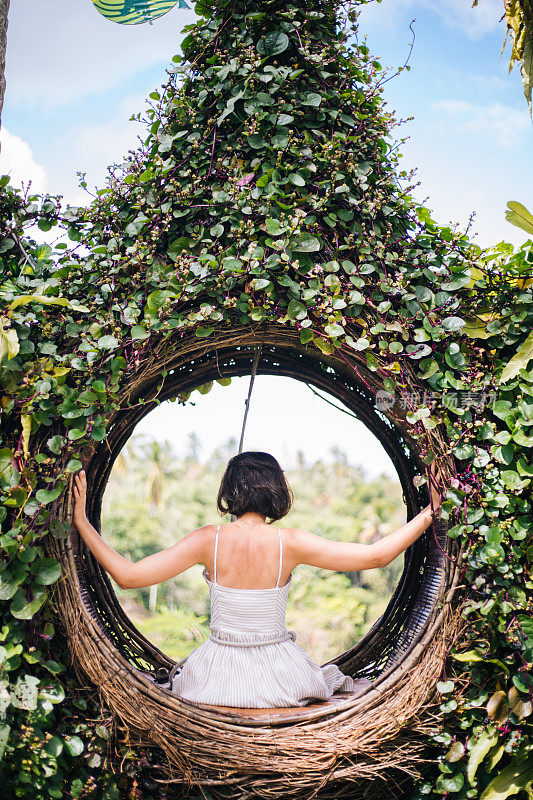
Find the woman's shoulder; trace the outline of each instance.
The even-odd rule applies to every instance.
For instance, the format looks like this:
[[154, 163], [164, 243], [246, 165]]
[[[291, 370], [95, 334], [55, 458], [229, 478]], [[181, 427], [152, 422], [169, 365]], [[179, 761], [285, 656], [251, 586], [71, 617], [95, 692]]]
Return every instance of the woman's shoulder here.
[[214, 538], [218, 526], [213, 524], [207, 524], [191, 531], [183, 537], [182, 542], [185, 538], [198, 544], [210, 542]]
[[284, 544], [287, 547], [299, 548], [311, 537], [315, 535], [306, 530], [297, 528], [281, 528]]

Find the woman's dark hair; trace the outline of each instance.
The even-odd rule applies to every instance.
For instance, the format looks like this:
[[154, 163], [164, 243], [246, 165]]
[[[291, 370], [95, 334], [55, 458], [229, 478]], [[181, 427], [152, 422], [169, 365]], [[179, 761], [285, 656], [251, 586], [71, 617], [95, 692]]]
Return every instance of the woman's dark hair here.
[[273, 521], [279, 520], [286, 515], [292, 506], [293, 494], [278, 461], [271, 455], [264, 452], [248, 451], [234, 456], [228, 463], [221, 482], [217, 500], [217, 508], [222, 515], [228, 513], [238, 517], [248, 512], [256, 512]]

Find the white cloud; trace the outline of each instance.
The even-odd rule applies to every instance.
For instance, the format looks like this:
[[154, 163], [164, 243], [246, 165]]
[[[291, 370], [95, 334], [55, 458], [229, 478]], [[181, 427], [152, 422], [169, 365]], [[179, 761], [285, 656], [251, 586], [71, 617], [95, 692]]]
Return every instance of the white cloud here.
[[432, 108], [442, 111], [448, 116], [456, 120], [460, 128], [473, 133], [488, 134], [502, 147], [511, 147], [522, 140], [526, 130], [530, 130], [531, 124], [525, 105], [520, 109], [497, 102], [487, 105], [479, 105], [459, 100], [443, 100], [432, 104]]
[[1, 150], [0, 155], [0, 174], [10, 174], [13, 185], [20, 186], [23, 182], [26, 186], [30, 180], [33, 191], [40, 193], [45, 191], [47, 182], [47, 176], [45, 168], [36, 162], [32, 151], [28, 143], [18, 136], [11, 134], [4, 126], [0, 131]]
[[501, 0], [481, 0], [477, 6], [473, 8], [471, 0], [448, 0], [444, 3], [440, 0], [424, 0], [423, 4], [429, 8], [441, 18], [446, 25], [458, 28], [470, 38], [475, 40], [497, 29], [503, 14], [503, 5]]
[[503, 240], [519, 245], [527, 238], [524, 232], [508, 223], [505, 218], [506, 203], [510, 200], [518, 200], [530, 208], [533, 204], [530, 163], [524, 146], [508, 150], [481, 141], [478, 147], [463, 135], [462, 151], [457, 144], [458, 136], [451, 133], [447, 136], [441, 124], [432, 126], [422, 125], [404, 145], [404, 168], [417, 167], [417, 178], [421, 183], [415, 193], [418, 200], [425, 203], [432, 211], [435, 219], [440, 225], [457, 224], [464, 230], [471, 214], [475, 213], [470, 235], [477, 234], [476, 242], [483, 247], [492, 245]]
[[[505, 79], [496, 75], [487, 76], [471, 74], [466, 76], [466, 80], [476, 86], [478, 90], [483, 93], [490, 94], [501, 92], [509, 92], [510, 86], [510, 78]], [[462, 76], [463, 82], [464, 80], [464, 76]]]
[[123, 99], [117, 107], [114, 116], [97, 125], [83, 125], [79, 124], [68, 127], [62, 135], [50, 141], [46, 150], [47, 156], [48, 190], [54, 194], [62, 194], [68, 203], [76, 205], [85, 205], [93, 198], [79, 186], [78, 171], [86, 174], [88, 189], [92, 191], [96, 185], [100, 188], [104, 185], [108, 165], [121, 162], [130, 149], [137, 149], [139, 145], [139, 135], [144, 137], [147, 133], [144, 125], [130, 121], [131, 115], [143, 111], [145, 107], [145, 96], [132, 95]]
[[185, 10], [166, 15], [150, 25], [118, 25], [103, 18], [96, 10], [90, 0], [26, 0], [11, 4], [9, 24], [6, 73], [8, 101], [15, 105], [39, 104], [49, 108], [72, 102], [117, 86], [146, 69], [170, 60], [179, 49], [179, 29], [195, 20], [194, 12]]
[[405, 27], [420, 10], [428, 9], [438, 16], [446, 26], [458, 29], [471, 39], [475, 40], [499, 28], [503, 10], [501, 0], [482, 0], [477, 7], [473, 8], [470, 0], [403, 0], [384, 0], [380, 3], [372, 2], [362, 8], [360, 19], [360, 26], [362, 34], [370, 31], [375, 28], [390, 30], [395, 30], [401, 25]]

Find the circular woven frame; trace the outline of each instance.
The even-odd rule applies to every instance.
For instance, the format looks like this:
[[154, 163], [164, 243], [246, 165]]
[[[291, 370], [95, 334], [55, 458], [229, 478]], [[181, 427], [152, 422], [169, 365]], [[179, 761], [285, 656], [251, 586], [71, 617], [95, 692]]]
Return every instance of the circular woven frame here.
[[[450, 607], [458, 578], [459, 557], [454, 541], [446, 538], [446, 522], [438, 522], [406, 552], [404, 572], [384, 614], [360, 642], [333, 660], [347, 675], [371, 677], [372, 687], [353, 699], [285, 714], [257, 717], [189, 702], [154, 684], [142, 672], [174, 664], [135, 628], [120, 606], [106, 574], [87, 549], [73, 526], [69, 539], [48, 539], [47, 552], [62, 563], [64, 576], [56, 588], [57, 605], [70, 642], [74, 669], [97, 686], [103, 701], [115, 715], [118, 733], [132, 743], [159, 747], [165, 755], [152, 770], [152, 778], [175, 788], [181, 798], [190, 786], [208, 787], [213, 797], [292, 797], [354, 798], [376, 796], [398, 800], [428, 759], [427, 735], [435, 721], [438, 702], [432, 698], [445, 655], [458, 632], [459, 614]], [[137, 423], [160, 402], [214, 379], [249, 374], [257, 344], [263, 345], [258, 373], [292, 377], [321, 389], [350, 408], [379, 439], [398, 472], [410, 519], [428, 502], [426, 493], [414, 487], [412, 477], [424, 468], [396, 407], [394, 423], [375, 408], [374, 394], [382, 388], [361, 354], [355, 353], [350, 362], [336, 354], [329, 356], [301, 345], [298, 334], [279, 325], [256, 329], [220, 328], [207, 342], [190, 335], [164, 341], [142, 359], [119, 397], [113, 418], [108, 421], [106, 438], [83, 458], [88, 482], [88, 517], [99, 530], [101, 501], [115, 459]], [[72, 520], [72, 490], [58, 509], [59, 518]], [[441, 431], [432, 431], [435, 452], [441, 451]]]

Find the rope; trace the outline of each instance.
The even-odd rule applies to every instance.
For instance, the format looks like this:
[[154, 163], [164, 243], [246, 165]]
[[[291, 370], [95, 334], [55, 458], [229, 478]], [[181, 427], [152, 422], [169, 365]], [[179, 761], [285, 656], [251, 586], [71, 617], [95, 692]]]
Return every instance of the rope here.
[[326, 403], [330, 405], [337, 410], [350, 416], [359, 421], [361, 421], [360, 417], [348, 410], [339, 406], [328, 399], [321, 394], [317, 391], [308, 383], [305, 384], [311, 391], [315, 395]]
[[248, 395], [246, 401], [245, 410], [242, 427], [238, 450], [238, 454], [242, 453], [244, 437], [250, 402], [252, 391], [260, 357], [262, 348], [260, 344], [256, 351], [252, 367]]

